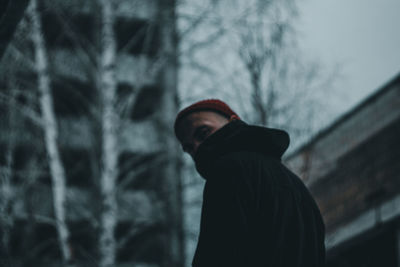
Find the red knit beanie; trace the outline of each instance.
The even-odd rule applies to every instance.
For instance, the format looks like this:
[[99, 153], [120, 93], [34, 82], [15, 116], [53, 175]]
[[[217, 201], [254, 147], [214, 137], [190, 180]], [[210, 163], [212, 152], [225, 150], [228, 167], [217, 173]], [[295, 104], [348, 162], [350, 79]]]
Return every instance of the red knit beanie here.
[[236, 119], [240, 119], [240, 118], [227, 104], [220, 100], [216, 99], [207, 99], [195, 103], [185, 108], [179, 112], [176, 118], [174, 125], [175, 135], [177, 132], [177, 126], [180, 121], [186, 116], [191, 113], [197, 111], [213, 111], [218, 113], [224, 116], [228, 119], [231, 120]]

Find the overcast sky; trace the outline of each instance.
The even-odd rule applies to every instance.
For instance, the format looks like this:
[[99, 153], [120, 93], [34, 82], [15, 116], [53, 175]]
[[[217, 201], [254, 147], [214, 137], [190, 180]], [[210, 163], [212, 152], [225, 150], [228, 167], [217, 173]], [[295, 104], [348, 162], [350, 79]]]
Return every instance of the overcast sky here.
[[300, 33], [300, 44], [308, 55], [318, 58], [327, 66], [333, 66], [337, 64], [341, 67], [342, 76], [337, 84], [338, 94], [343, 92], [347, 95], [338, 107], [338, 115], [344, 111], [346, 111], [393, 78], [400, 72], [400, 0], [303, 0], [300, 4], [300, 22], [298, 26]]

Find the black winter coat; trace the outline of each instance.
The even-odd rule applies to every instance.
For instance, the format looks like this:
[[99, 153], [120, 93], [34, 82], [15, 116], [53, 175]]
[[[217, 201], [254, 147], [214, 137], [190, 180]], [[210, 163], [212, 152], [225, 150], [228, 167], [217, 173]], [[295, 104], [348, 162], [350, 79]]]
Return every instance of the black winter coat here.
[[236, 120], [229, 123], [213, 134], [200, 145], [195, 156], [196, 167], [198, 171], [206, 181], [203, 196], [203, 202], [199, 240], [193, 262], [193, 267], [309, 267], [324, 266], [325, 256], [323, 220], [315, 202], [307, 189], [299, 178], [281, 163], [281, 157], [289, 145], [289, 137], [287, 133], [280, 130], [248, 125], [242, 121]]

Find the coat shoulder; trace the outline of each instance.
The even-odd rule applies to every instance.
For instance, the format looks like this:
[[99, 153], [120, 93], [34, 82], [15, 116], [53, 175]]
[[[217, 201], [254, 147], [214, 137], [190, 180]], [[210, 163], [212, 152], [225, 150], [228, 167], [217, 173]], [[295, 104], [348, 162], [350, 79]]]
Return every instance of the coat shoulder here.
[[276, 191], [289, 191], [299, 200], [305, 201], [314, 205], [314, 201], [311, 196], [311, 195], [301, 179], [294, 173], [290, 170], [278, 159], [254, 152], [249, 152], [236, 152], [225, 155], [218, 160], [216, 164], [218, 171], [218, 179], [224, 180], [229, 183], [233, 182], [240, 185], [246, 184], [247, 187], [257, 191], [261, 189], [271, 194], [276, 194]]
[[219, 170], [219, 176], [224, 176], [224, 174], [232, 174], [247, 179], [269, 179], [276, 186], [283, 185], [289, 185], [288, 176], [296, 176], [283, 165], [279, 159], [278, 159], [250, 151], [244, 151], [242, 152], [236, 152], [227, 154], [219, 158], [215, 163], [215, 168]]

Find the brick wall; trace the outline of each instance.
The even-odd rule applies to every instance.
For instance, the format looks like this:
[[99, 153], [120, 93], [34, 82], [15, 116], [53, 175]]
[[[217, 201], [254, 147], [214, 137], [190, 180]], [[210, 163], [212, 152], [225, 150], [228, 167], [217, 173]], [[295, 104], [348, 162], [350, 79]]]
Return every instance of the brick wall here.
[[337, 159], [335, 169], [322, 179], [318, 180], [309, 187], [311, 191], [319, 204], [322, 213], [326, 222], [328, 232], [341, 224], [345, 223], [369, 208], [393, 197], [400, 191], [400, 144], [399, 140], [400, 134], [400, 118], [397, 121], [384, 129], [361, 145], [345, 154]]
[[341, 225], [346, 224], [364, 211], [382, 202], [391, 198], [400, 192], [400, 100], [400, 75], [390, 83], [340, 119], [332, 126], [323, 132], [307, 145], [289, 157], [286, 161], [289, 167], [301, 176], [314, 196], [322, 212], [327, 228], [327, 233], [331, 232]]

